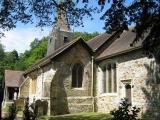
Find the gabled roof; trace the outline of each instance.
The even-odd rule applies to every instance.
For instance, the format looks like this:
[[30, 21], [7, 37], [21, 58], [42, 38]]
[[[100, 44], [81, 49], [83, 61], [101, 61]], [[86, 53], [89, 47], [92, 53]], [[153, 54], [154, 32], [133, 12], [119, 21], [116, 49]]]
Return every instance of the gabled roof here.
[[10, 87], [19, 87], [23, 81], [23, 73], [25, 72], [21, 71], [9, 70], [5, 70], [5, 86]]
[[124, 30], [119, 36], [118, 38], [113, 41], [111, 45], [106, 48], [101, 54], [98, 54], [100, 55], [96, 57], [97, 60], [101, 60], [107, 58], [123, 53], [128, 52], [126, 51], [131, 51], [135, 49], [140, 48], [142, 44], [142, 41], [140, 41], [133, 46], [131, 46], [131, 43], [135, 40], [136, 36], [136, 32], [135, 32], [131, 30], [127, 30], [129, 31]]
[[50, 55], [45, 57], [38, 61], [34, 64], [28, 69], [24, 72], [24, 75], [31, 72], [32, 71], [38, 68], [39, 67], [41, 67], [51, 62], [51, 60], [57, 57], [62, 54], [67, 50], [72, 47], [76, 44], [80, 43], [85, 46], [87, 50], [92, 54], [92, 50], [85, 41], [81, 38], [77, 38], [77, 39], [71, 41], [67, 43], [60, 47], [61, 48], [56, 49], [54, 53]]
[[109, 40], [109, 38], [116, 32], [111, 33], [113, 34], [103, 33], [101, 34], [88, 41], [87, 43], [92, 49], [94, 51], [98, 50], [98, 48], [100, 48], [103, 44]]

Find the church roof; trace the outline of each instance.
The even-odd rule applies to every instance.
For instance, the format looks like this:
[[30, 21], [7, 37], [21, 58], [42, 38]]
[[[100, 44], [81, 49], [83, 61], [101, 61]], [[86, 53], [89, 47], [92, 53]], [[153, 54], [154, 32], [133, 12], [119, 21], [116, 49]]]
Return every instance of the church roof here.
[[10, 87], [19, 87], [23, 81], [23, 71], [8, 70], [7, 70], [5, 70], [5, 86]]
[[109, 40], [109, 38], [115, 33], [110, 34], [106, 33], [103, 33], [99, 35], [88, 41], [87, 43], [92, 49], [94, 51], [98, 50], [98, 48], [100, 48], [105, 42]]
[[[39, 67], [41, 67], [51, 62], [52, 59], [62, 54], [67, 50], [75, 45], [75, 44], [80, 43], [86, 47], [87, 49], [91, 54], [96, 53], [99, 51], [100, 51], [95, 57], [97, 58], [95, 58], [98, 62], [98, 60], [102, 60], [106, 58], [113, 57], [113, 56], [128, 52], [136, 49], [141, 48], [142, 41], [139, 42], [134, 45], [136, 46], [131, 46], [131, 44], [136, 37], [136, 33], [134, 31], [130, 30], [126, 31], [126, 30], [122, 31], [118, 31], [111, 34], [105, 33], [99, 35], [86, 43], [82, 38], [79, 38], [75, 40], [73, 40], [67, 43], [54, 51], [54, 53], [50, 55], [43, 58], [34, 64], [28, 69], [24, 72], [24, 75], [29, 73], [33, 71]], [[108, 43], [110, 44], [105, 44]], [[101, 49], [102, 48], [104, 49]]]
[[131, 30], [127, 30], [129, 31], [124, 30], [119, 36], [119, 37], [112, 42], [107, 48], [96, 57], [97, 60], [101, 60], [107, 58], [123, 53], [128, 52], [126, 51], [131, 51], [133, 50], [141, 47], [142, 41], [137, 42], [134, 46], [131, 46], [131, 43], [135, 40], [136, 36], [136, 32], [135, 32]]
[[77, 39], [71, 41], [67, 43], [60, 47], [61, 48], [56, 49], [54, 53], [50, 55], [45, 57], [38, 61], [34, 64], [28, 69], [24, 72], [24, 75], [31, 72], [32, 71], [38, 68], [39, 67], [43, 66], [51, 62], [52, 59], [62, 54], [67, 50], [75, 45], [75, 44], [80, 43], [86, 47], [91, 54], [92, 52], [92, 50], [85, 41], [81, 38], [77, 38]]

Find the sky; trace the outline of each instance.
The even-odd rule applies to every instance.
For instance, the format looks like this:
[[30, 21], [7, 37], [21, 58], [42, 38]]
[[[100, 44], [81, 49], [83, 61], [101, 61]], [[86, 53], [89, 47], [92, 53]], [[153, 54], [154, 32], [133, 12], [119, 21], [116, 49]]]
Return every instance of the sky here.
[[[40, 39], [44, 36], [50, 35], [49, 34], [50, 30], [51, 32], [52, 27], [45, 28], [44, 27], [42, 31], [41, 28], [32, 26], [33, 25], [22, 25], [18, 26], [17, 24], [17, 27], [9, 31], [6, 31], [5, 33], [5, 37], [0, 38], [0, 41], [3, 45], [6, 52], [9, 52], [15, 50], [19, 53], [23, 53], [26, 51], [24, 50], [29, 50], [30, 48], [29, 46], [32, 41], [36, 38]], [[91, 33], [94, 32], [104, 32], [103, 28], [104, 24], [104, 22], [99, 20], [99, 15], [94, 15], [94, 20], [90, 20], [90, 18], [85, 18], [84, 21], [84, 27], [73, 27], [74, 31], [87, 32]]]
[[[5, 32], [5, 37], [0, 38], [0, 41], [3, 45], [6, 52], [9, 52], [15, 50], [19, 52], [17, 53], [23, 53], [26, 51], [24, 50], [29, 50], [30, 48], [29, 46], [32, 41], [36, 38], [40, 39], [44, 36], [50, 35], [49, 34], [50, 30], [51, 32], [52, 27], [44, 28], [43, 27], [43, 32], [40, 28], [36, 27], [33, 27], [36, 25], [27, 24], [29, 25], [17, 25], [17, 27], [15, 29]], [[99, 14], [94, 14], [93, 20], [90, 20], [90, 18], [84, 18], [84, 27], [73, 27], [74, 31], [87, 32], [91, 33], [94, 32], [104, 32], [103, 28], [104, 26], [104, 21], [102, 21], [99, 19], [101, 15]], [[97, 3], [93, 3], [91, 4], [95, 4]]]

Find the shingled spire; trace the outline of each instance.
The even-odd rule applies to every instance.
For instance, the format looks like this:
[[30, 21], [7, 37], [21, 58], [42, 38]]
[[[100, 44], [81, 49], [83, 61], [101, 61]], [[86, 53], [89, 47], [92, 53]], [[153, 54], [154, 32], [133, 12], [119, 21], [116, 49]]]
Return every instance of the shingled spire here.
[[49, 36], [48, 45], [47, 52], [47, 56], [53, 54], [55, 51], [57, 49], [65, 44], [71, 40], [72, 40], [73, 36], [73, 34], [70, 30], [70, 25], [69, 27], [67, 16], [64, 5], [64, 1], [61, 0], [59, 4], [60, 6], [61, 7], [57, 9], [57, 13], [56, 22]]

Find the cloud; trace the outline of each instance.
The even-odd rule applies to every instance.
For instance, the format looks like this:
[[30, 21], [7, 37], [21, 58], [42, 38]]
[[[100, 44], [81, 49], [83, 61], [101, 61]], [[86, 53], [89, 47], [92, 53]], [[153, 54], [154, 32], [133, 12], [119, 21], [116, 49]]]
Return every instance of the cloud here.
[[30, 27], [24, 28], [25, 27], [21, 28], [17, 28], [7, 32], [5, 32], [5, 37], [2, 37], [0, 40], [3, 45], [4, 45], [5, 49], [5, 51], [10, 51], [14, 50], [14, 49], [18, 51], [18, 53], [24, 53], [24, 51], [29, 49], [30, 48], [29, 46], [32, 41], [36, 38], [40, 39], [41, 38], [44, 36], [47, 36], [49, 33], [49, 28], [45, 28], [42, 32], [39, 28]]
[[[27, 25], [18, 25], [20, 26], [10, 31], [4, 33], [6, 37], [4, 37], [0, 38], [0, 42], [5, 46], [5, 51], [10, 51], [14, 50], [14, 49], [18, 51], [18, 53], [24, 53], [25, 50], [29, 50], [30, 47], [29, 46], [32, 41], [36, 38], [40, 39], [41, 38], [48, 35], [51, 28], [44, 28], [44, 29], [42, 32], [40, 28], [33, 27], [32, 25], [25, 26]], [[104, 32], [104, 30], [102, 29], [104, 25], [104, 21], [100, 21], [99, 18], [100, 15], [96, 15], [95, 13], [95, 17], [94, 20], [91, 21], [90, 18], [86, 18], [84, 21], [84, 27], [78, 26], [80, 27], [74, 27], [74, 31], [86, 32], [90, 32], [91, 33], [96, 31], [100, 32]]]

